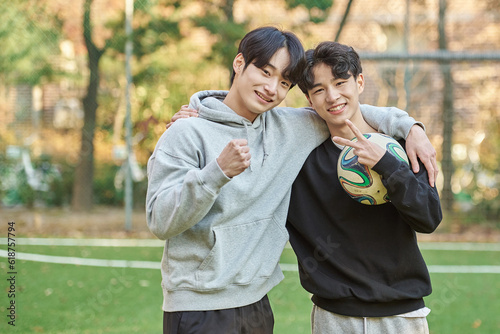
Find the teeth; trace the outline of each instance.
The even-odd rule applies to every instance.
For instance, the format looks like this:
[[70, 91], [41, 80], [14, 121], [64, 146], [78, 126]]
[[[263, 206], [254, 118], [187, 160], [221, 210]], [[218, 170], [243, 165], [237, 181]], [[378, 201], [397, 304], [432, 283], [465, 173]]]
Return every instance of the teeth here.
[[331, 111], [337, 111], [342, 109], [345, 105], [346, 104], [342, 104], [342, 105], [337, 106], [333, 108], [328, 109]]
[[256, 92], [258, 96], [267, 102], [271, 102], [273, 100], [267, 99], [262, 95], [258, 92]]

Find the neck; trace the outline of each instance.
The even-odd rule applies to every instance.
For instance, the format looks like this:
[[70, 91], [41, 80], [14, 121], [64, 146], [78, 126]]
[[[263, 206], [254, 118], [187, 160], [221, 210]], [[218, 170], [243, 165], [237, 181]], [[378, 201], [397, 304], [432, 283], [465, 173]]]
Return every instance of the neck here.
[[[355, 135], [350, 128], [346, 125], [342, 125], [337, 127], [333, 126], [329, 126], [331, 137], [338, 136], [349, 140], [354, 139]], [[377, 130], [373, 128], [364, 120], [362, 116], [358, 119], [356, 118], [350, 119], [353, 123], [363, 134], [367, 133], [371, 133], [378, 132]]]
[[251, 122], [253, 123], [255, 119], [256, 119], [258, 115], [249, 111], [249, 110], [243, 107], [244, 108], [240, 107], [245, 105], [244, 104], [239, 94], [233, 90], [231, 88], [223, 101], [224, 105], [225, 104], [234, 111], [238, 115], [247, 119]]

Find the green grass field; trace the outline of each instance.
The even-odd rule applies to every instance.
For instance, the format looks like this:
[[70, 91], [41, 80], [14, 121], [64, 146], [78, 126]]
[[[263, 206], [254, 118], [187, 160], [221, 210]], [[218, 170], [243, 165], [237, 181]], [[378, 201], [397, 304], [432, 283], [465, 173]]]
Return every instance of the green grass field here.
[[[8, 297], [10, 286], [8, 271], [8, 259], [4, 257], [0, 259], [1, 276], [0, 287], [2, 294], [0, 309], [3, 318], [0, 323], [0, 333], [161, 333], [162, 324], [160, 272], [155, 269], [116, 268], [39, 262], [16, 259], [15, 268], [15, 298]], [[434, 293], [426, 299], [426, 304], [433, 310], [428, 317], [431, 333], [437, 334], [500, 333], [500, 273], [431, 273]], [[309, 317], [311, 306], [310, 295], [301, 288], [296, 271], [285, 271], [285, 280], [268, 294], [275, 314], [275, 334], [295, 334], [310, 333]], [[162, 247], [100, 247], [78, 246], [35, 246], [21, 245], [17, 242], [16, 253], [28, 253], [59, 256], [111, 260], [150, 261], [160, 263]], [[424, 250], [423, 254], [430, 268], [435, 265], [476, 266], [500, 266], [500, 251]], [[8, 324], [9, 301], [15, 299], [16, 313], [15, 327]], [[281, 262], [288, 264], [297, 263], [292, 249], [285, 249]], [[1, 244], [0, 249], [7, 250], [6, 244]]]

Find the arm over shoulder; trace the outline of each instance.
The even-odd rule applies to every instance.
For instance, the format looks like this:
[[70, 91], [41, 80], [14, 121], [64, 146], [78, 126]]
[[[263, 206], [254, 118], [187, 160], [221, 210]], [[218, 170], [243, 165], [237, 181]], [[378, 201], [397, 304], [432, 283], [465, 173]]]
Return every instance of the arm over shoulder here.
[[397, 139], [406, 139], [412, 126], [416, 124], [425, 129], [423, 123], [415, 121], [415, 119], [409, 116], [407, 112], [394, 107], [377, 107], [365, 104], [361, 104], [360, 107], [364, 118], [370, 126]]

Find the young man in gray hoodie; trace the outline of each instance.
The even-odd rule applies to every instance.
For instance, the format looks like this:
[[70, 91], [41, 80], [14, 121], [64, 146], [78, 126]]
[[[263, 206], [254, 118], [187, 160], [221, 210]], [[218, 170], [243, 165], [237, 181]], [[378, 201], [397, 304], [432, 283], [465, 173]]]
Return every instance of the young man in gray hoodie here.
[[[301, 76], [304, 63], [304, 49], [295, 34], [270, 27], [264, 27], [252, 31], [243, 38], [233, 64], [233, 81], [229, 91], [203, 91], [192, 96], [190, 106], [199, 111], [199, 116], [176, 122], [162, 135], [148, 163], [148, 187], [146, 205], [148, 227], [155, 236], [166, 241], [161, 265], [163, 294], [164, 333], [238, 333], [267, 334], [273, 332], [274, 319], [266, 294], [284, 278], [278, 262], [288, 237], [285, 226], [292, 184], [310, 152], [329, 137], [328, 128], [322, 119], [310, 108], [277, 108]], [[406, 138], [415, 121], [404, 112], [395, 108], [379, 108], [363, 105], [361, 109], [366, 120], [378, 130], [400, 138]], [[421, 155], [432, 156], [432, 147], [421, 129], [412, 129]]]

